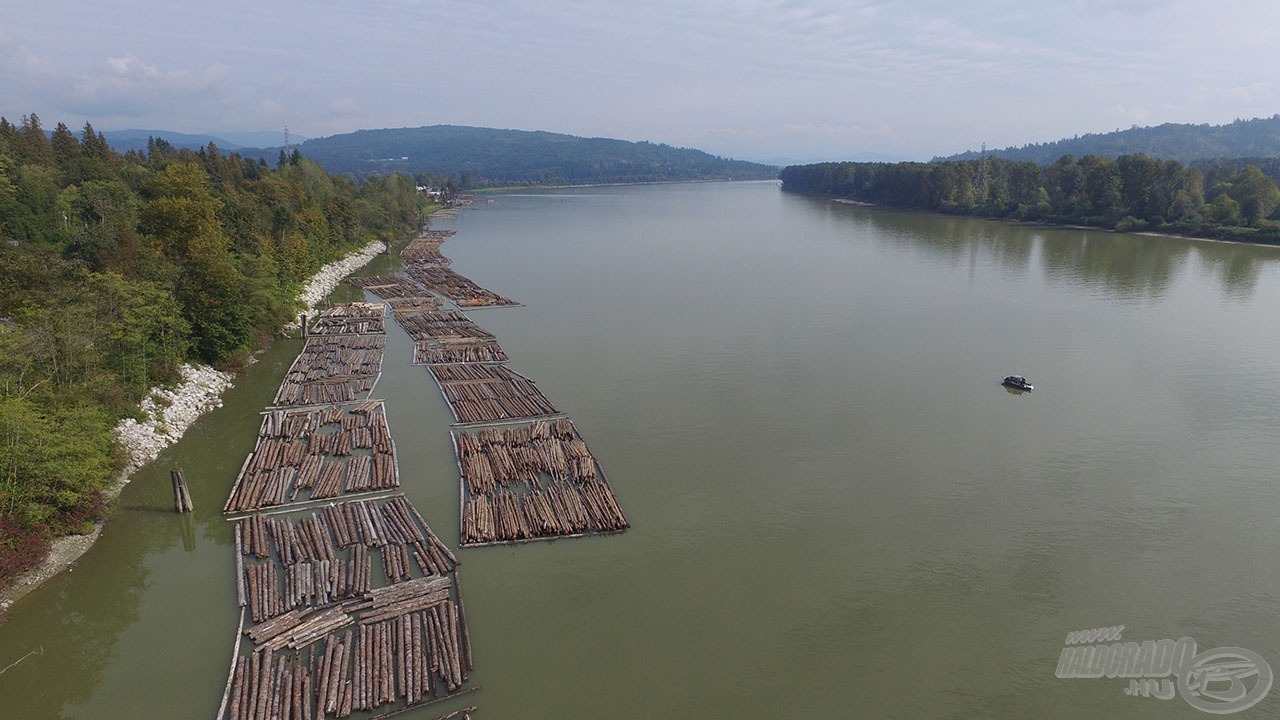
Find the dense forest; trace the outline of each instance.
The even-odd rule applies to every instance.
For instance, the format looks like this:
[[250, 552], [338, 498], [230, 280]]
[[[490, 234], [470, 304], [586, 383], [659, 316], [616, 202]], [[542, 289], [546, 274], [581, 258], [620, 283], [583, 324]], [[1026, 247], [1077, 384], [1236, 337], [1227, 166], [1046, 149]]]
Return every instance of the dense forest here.
[[[1065, 155], [1083, 156], [1094, 155], [1116, 158], [1122, 155], [1144, 154], [1150, 157], [1189, 163], [1208, 158], [1280, 157], [1280, 114], [1269, 118], [1238, 120], [1228, 125], [1188, 124], [1168, 123], [1151, 127], [1138, 127], [1106, 133], [1089, 134], [1056, 141], [987, 151], [987, 155], [1015, 161], [1027, 161], [1048, 165]], [[971, 151], [935, 160], [977, 160], [982, 156], [979, 151]]]
[[61, 123], [48, 135], [34, 113], [15, 125], [0, 117], [0, 409], [0, 583], [43, 557], [51, 537], [80, 530], [103, 511], [103, 493], [123, 464], [112, 431], [120, 419], [135, 414], [149, 388], [173, 380], [182, 364], [192, 361], [233, 368], [295, 315], [299, 285], [322, 265], [373, 239], [391, 239], [416, 225], [422, 208], [412, 180], [399, 174], [372, 178], [358, 185], [295, 153], [272, 168], [262, 161], [224, 153], [212, 145], [194, 152], [153, 140], [147, 152], [115, 153], [88, 122], [78, 136]]
[[1275, 216], [1280, 204], [1280, 189], [1258, 166], [1240, 161], [1223, 160], [1204, 164], [1205, 171], [1173, 160], [1161, 160], [1138, 154], [1112, 158], [1100, 156], [1064, 156], [1046, 167], [1030, 161], [1017, 162], [995, 157], [976, 160], [921, 163], [829, 163], [787, 167], [780, 173], [787, 191], [827, 195], [882, 205], [939, 212], [1092, 226], [1130, 231], [1146, 229], [1249, 242], [1280, 244], [1280, 225]]
[[[586, 138], [553, 133], [442, 125], [416, 128], [369, 130], [308, 140], [299, 146], [300, 150], [332, 172], [358, 177], [390, 172], [450, 177], [466, 188], [535, 184], [542, 185], [671, 181], [768, 179], [776, 177], [776, 167], [717, 157], [701, 151], [652, 143], [600, 138]], [[271, 158], [280, 148], [243, 151], [247, 154], [259, 153]]]

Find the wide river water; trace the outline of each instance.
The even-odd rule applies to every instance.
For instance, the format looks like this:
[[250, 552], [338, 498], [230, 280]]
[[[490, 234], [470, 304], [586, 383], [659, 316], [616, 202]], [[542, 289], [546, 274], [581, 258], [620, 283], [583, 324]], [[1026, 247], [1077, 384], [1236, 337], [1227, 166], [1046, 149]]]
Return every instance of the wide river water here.
[[[1124, 624], [1123, 641], [1193, 638], [1203, 650], [1239, 646], [1280, 669], [1280, 322], [1280, 249], [1019, 225], [849, 206], [782, 193], [775, 182], [595, 188], [503, 194], [432, 227], [459, 231], [441, 248], [461, 274], [524, 305], [472, 313], [554, 403], [571, 415], [599, 458], [634, 528], [621, 535], [460, 551], [460, 577], [481, 691], [404, 716], [426, 720], [473, 703], [484, 718], [1205, 718], [1186, 699], [1130, 696], [1128, 679], [1055, 677], [1068, 632]], [[0, 718], [213, 718], [221, 698], [237, 620], [231, 526], [218, 513], [299, 340], [276, 342], [207, 416], [127, 487], [101, 540], [75, 567], [17, 603], [0, 632], [0, 669], [38, 650], [0, 675]], [[458, 482], [449, 439], [450, 416], [425, 369], [410, 366], [411, 342], [391, 323], [378, 397], [385, 398], [406, 492], [446, 544], [457, 547]], [[172, 513], [168, 469], [184, 468], [197, 508], [192, 517]], [[1275, 717], [1280, 709], [1278, 689], [1239, 717]], [[1010, 373], [1026, 374], [1037, 389], [1016, 395], [999, 384]], [[360, 274], [396, 272], [395, 255], [379, 258]], [[336, 300], [361, 296], [345, 285]]]

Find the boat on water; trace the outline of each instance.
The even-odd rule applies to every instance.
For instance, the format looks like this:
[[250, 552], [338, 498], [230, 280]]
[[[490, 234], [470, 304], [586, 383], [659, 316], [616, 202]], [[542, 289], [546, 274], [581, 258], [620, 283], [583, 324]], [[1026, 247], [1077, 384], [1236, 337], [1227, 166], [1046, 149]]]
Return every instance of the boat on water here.
[[1034, 386], [1024, 377], [1020, 375], [1011, 375], [1003, 378], [1002, 385], [1020, 390], [1029, 391], [1033, 390]]

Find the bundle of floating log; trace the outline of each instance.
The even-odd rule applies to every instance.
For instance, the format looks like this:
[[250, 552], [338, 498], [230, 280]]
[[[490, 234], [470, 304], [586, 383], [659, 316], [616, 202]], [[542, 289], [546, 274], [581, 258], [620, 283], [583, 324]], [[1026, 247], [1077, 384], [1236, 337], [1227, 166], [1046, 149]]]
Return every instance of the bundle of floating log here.
[[409, 242], [400, 254], [402, 259], [409, 262], [421, 263], [438, 267], [448, 267], [452, 262], [439, 253], [439, 249], [443, 242], [444, 238], [435, 238], [419, 237]]
[[407, 262], [405, 270], [409, 277], [420, 282], [432, 291], [448, 298], [461, 307], [478, 307], [500, 305], [517, 305], [517, 302], [481, 287], [468, 278], [457, 273], [450, 269], [428, 262]]
[[242, 555], [266, 559], [273, 549], [281, 563], [286, 565], [305, 560], [335, 559], [334, 547], [346, 549], [354, 544], [374, 549], [390, 545], [412, 546], [422, 544], [430, 546], [433, 569], [425, 574], [447, 573], [451, 571], [458, 561], [432, 532], [416, 509], [404, 496], [399, 494], [387, 498], [363, 501], [348, 501], [326, 506], [295, 524], [287, 516], [270, 518], [255, 514], [238, 523], [239, 549]]
[[423, 299], [430, 298], [430, 293], [426, 287], [420, 283], [405, 276], [348, 277], [348, 282], [385, 300], [412, 298]]
[[320, 312], [309, 327], [309, 335], [376, 334], [385, 333], [385, 307], [380, 303], [350, 303], [336, 306]]
[[274, 401], [276, 406], [292, 406], [308, 404], [328, 404], [353, 401], [360, 394], [371, 391], [381, 371], [386, 335], [342, 335], [338, 336], [317, 336], [309, 338], [283, 380]]
[[447, 585], [442, 593], [422, 594], [431, 601], [402, 603], [399, 610], [372, 609], [352, 628], [353, 616], [336, 609], [306, 620], [290, 615], [283, 631], [273, 627], [274, 635], [249, 654], [238, 657], [232, 671], [228, 720], [305, 720], [328, 717], [347, 718], [353, 711], [370, 711], [387, 704], [401, 702], [410, 706], [460, 690], [472, 668], [469, 640], [460, 606], [450, 598]]
[[[432, 532], [418, 512], [402, 494], [390, 498], [367, 501], [350, 501], [332, 505], [294, 521], [287, 517], [250, 516], [236, 525], [238, 599], [240, 606], [249, 606], [255, 622], [303, 605], [318, 607], [369, 591], [371, 564], [367, 550], [376, 549], [380, 554], [387, 581], [393, 583], [411, 579], [416, 572], [425, 577], [446, 576], [458, 565], [455, 556]], [[265, 568], [280, 565], [284, 570], [284, 584], [281, 592], [278, 573]], [[244, 557], [266, 562], [244, 563]]]
[[507, 488], [499, 488], [493, 493], [469, 497], [463, 510], [461, 545], [466, 546], [622, 531], [630, 526], [609, 485], [602, 481], [579, 483], [558, 481], [548, 484], [545, 488], [519, 493]]
[[432, 296], [419, 297], [393, 298], [386, 301], [398, 323], [402, 317], [420, 314], [437, 310], [441, 307], [441, 300]]
[[395, 318], [415, 342], [425, 341], [431, 339], [447, 339], [480, 338], [491, 340], [495, 337], [481, 328], [462, 312], [450, 309], [446, 309], [411, 315], [399, 315]]
[[[438, 247], [446, 240], [456, 235], [456, 231], [452, 230], [424, 230], [417, 237], [409, 242], [401, 253], [401, 257], [406, 260], [415, 259], [412, 255], [413, 249], [422, 248]], [[406, 252], [411, 253], [406, 256]]]
[[[390, 603], [385, 598], [414, 596], [414, 588], [448, 588], [458, 561], [425, 524], [415, 508], [401, 494], [384, 500], [341, 503], [293, 521], [286, 517], [251, 516], [236, 525], [238, 604], [248, 608], [249, 616], [255, 623], [270, 623], [269, 628], [281, 626], [284, 621], [272, 620], [282, 615], [304, 617], [298, 609], [319, 609], [354, 598], [373, 599], [370, 607], [379, 608]], [[372, 551], [380, 555], [386, 581], [393, 587], [409, 586], [393, 592], [386, 588], [372, 588]], [[264, 641], [254, 635], [268, 632], [254, 628], [251, 634], [260, 645]], [[429, 585], [425, 580], [439, 580], [445, 584]], [[349, 609], [363, 609], [364, 605], [343, 605]]]
[[265, 414], [256, 447], [247, 457], [223, 512], [237, 512], [296, 502], [305, 490], [304, 500], [326, 499], [349, 493], [390, 489], [399, 485], [394, 445], [386, 424], [385, 409], [379, 400], [340, 406], [271, 411]]
[[496, 341], [472, 338], [420, 341], [415, 343], [413, 364], [450, 364], [496, 362], [506, 362], [509, 358]]
[[555, 414], [559, 411], [541, 392], [532, 381], [502, 365], [483, 364], [447, 365], [428, 365], [428, 366], [456, 420], [461, 423], [469, 423], [535, 417]]
[[244, 606], [248, 607], [251, 619], [262, 622], [299, 608], [322, 608], [369, 592], [372, 580], [372, 564], [370, 554], [363, 548], [357, 548], [342, 558], [315, 561], [307, 560], [285, 566], [282, 573], [273, 561], [243, 563], [244, 573], [243, 582], [245, 597]]
[[284, 720], [310, 720], [314, 717], [322, 717], [318, 712], [313, 716], [313, 683], [309, 665], [295, 660], [291, 662], [286, 656], [275, 658], [271, 650], [237, 658], [232, 679], [231, 702], [226, 716], [227, 720], [260, 720], [264, 718], [280, 718]]
[[283, 597], [280, 591], [277, 567], [276, 563], [244, 564], [245, 578], [245, 594], [251, 617], [256, 623], [283, 613], [289, 608], [284, 607]]
[[629, 524], [593, 454], [569, 418], [559, 418], [504, 428], [485, 428], [476, 432], [454, 431], [453, 439], [466, 499], [461, 520], [462, 546], [625, 530]]
[[473, 493], [491, 492], [496, 485], [508, 486], [516, 482], [529, 483], [544, 475], [554, 479], [595, 480], [598, 476], [595, 458], [569, 418], [558, 418], [547, 421], [536, 421], [528, 425], [500, 428], [485, 428], [474, 434], [461, 431], [454, 433], [454, 445], [464, 480]]
[[354, 710], [371, 710], [385, 704], [402, 701], [409, 705], [458, 691], [473, 667], [469, 637], [454, 577], [442, 574], [366, 590], [338, 605], [323, 610], [289, 609], [257, 623], [244, 631], [255, 645], [249, 655], [236, 658], [231, 677], [229, 718], [307, 717], [314, 707], [316, 717], [344, 717]]

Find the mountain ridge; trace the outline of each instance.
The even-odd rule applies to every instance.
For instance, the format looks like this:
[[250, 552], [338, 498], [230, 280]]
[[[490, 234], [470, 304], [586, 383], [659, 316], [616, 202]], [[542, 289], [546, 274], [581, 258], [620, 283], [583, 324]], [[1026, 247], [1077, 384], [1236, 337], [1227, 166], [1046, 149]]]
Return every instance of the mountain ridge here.
[[[1067, 154], [1077, 157], [1088, 155], [1115, 157], [1141, 153], [1161, 160], [1177, 160], [1185, 164], [1198, 160], [1222, 158], [1259, 158], [1280, 157], [1280, 113], [1268, 118], [1239, 119], [1224, 125], [1168, 123], [1103, 133], [1093, 133], [1046, 142], [986, 151], [986, 155], [1017, 161], [1028, 161], [1047, 166]], [[972, 160], [981, 158], [981, 151], [971, 150], [944, 157], [935, 157], [934, 161]]]
[[[777, 166], [719, 157], [693, 148], [680, 148], [661, 143], [578, 136], [539, 130], [534, 131], [453, 125], [432, 125], [419, 127], [364, 130], [305, 140], [292, 145], [300, 154], [321, 164], [327, 171], [359, 178], [400, 172], [416, 176], [455, 179], [465, 186], [625, 183], [664, 181], [765, 179], [776, 177]], [[113, 136], [133, 143], [132, 149], [144, 150], [149, 137], [161, 138], [177, 147], [202, 147], [212, 140], [223, 150], [275, 162], [284, 146], [246, 147], [211, 135], [205, 136], [157, 131], [118, 131], [104, 134], [115, 147]]]

